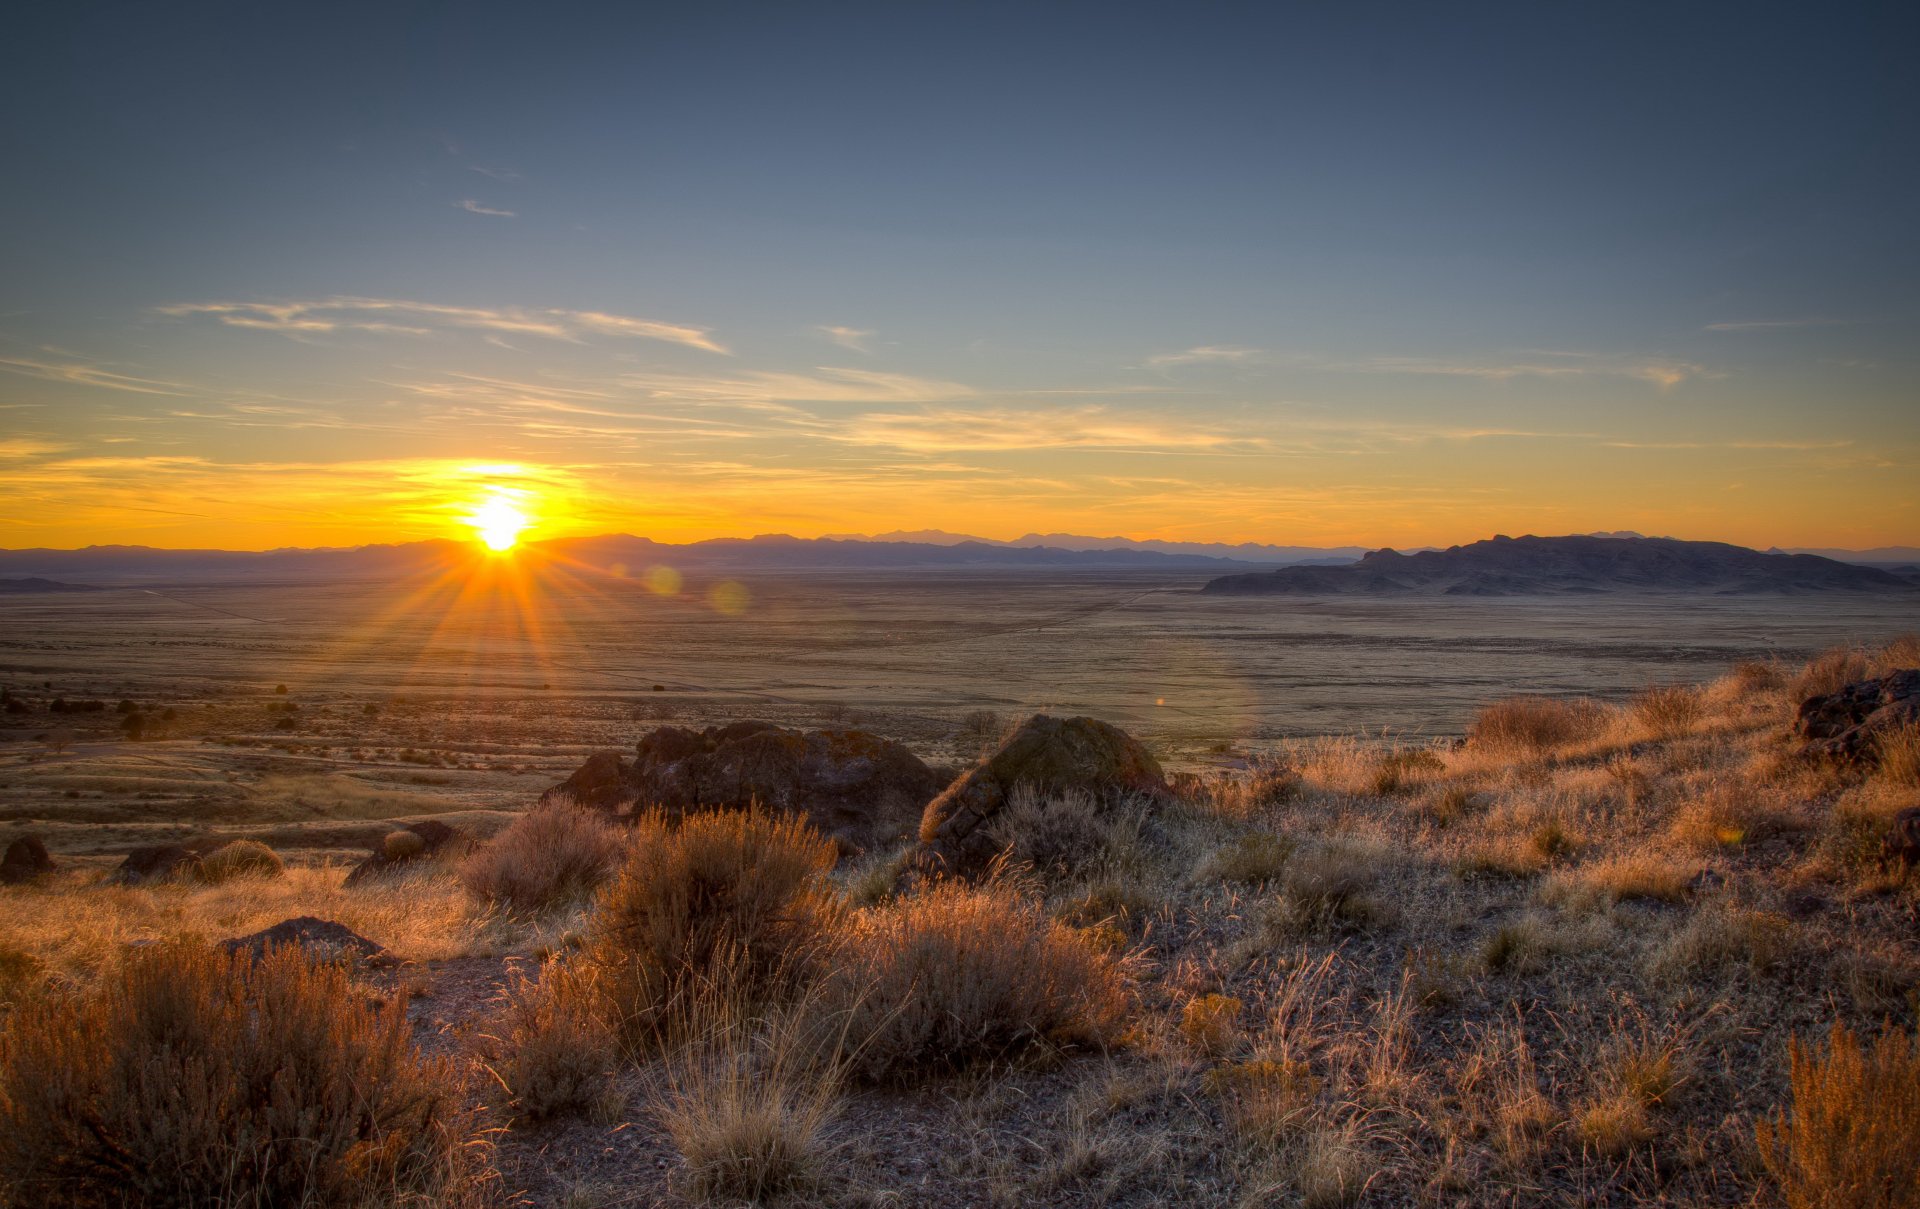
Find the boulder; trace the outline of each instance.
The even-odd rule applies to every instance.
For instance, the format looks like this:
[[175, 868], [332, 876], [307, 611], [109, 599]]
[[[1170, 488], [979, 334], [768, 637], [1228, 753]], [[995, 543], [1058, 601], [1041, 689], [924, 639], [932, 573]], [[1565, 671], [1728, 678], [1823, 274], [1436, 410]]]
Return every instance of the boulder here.
[[581, 802], [625, 814], [644, 807], [658, 807], [674, 815], [705, 808], [740, 808], [754, 802], [771, 809], [804, 814], [814, 826], [854, 850], [909, 835], [925, 803], [942, 787], [941, 777], [903, 745], [863, 731], [848, 729], [796, 730], [751, 720], [697, 731], [672, 726], [657, 728], [638, 741], [631, 764], [599, 754], [545, 796], [566, 793]]
[[370, 879], [401, 871], [430, 861], [451, 859], [465, 853], [472, 845], [471, 839], [463, 832], [447, 824], [433, 820], [424, 820], [397, 828], [418, 836], [422, 842], [418, 848], [390, 844], [384, 836], [366, 858], [348, 872], [342, 885], [350, 887]]
[[9, 845], [0, 861], [0, 884], [12, 885], [28, 882], [51, 872], [56, 868], [42, 841], [37, 836], [27, 835], [16, 839]]
[[1083, 791], [1107, 803], [1128, 795], [1162, 796], [1169, 791], [1159, 764], [1144, 746], [1115, 726], [1087, 717], [1058, 718], [1037, 714], [1019, 726], [975, 766], [928, 804], [921, 819], [921, 869], [969, 876], [983, 869], [999, 851], [987, 826], [1008, 803], [1015, 787], [1024, 784], [1044, 792]]
[[346, 960], [378, 965], [392, 963], [394, 959], [384, 947], [335, 922], [305, 916], [287, 920], [255, 933], [222, 941], [219, 946], [229, 952], [246, 954], [257, 960], [269, 950], [289, 946], [298, 946], [318, 961]]
[[206, 853], [219, 846], [218, 841], [197, 841], [187, 844], [168, 844], [147, 846], [131, 850], [107, 880], [115, 884], [133, 886], [149, 884], [192, 873]]
[[1920, 806], [1902, 809], [1894, 818], [1882, 842], [1882, 861], [1887, 867], [1905, 872], [1920, 864]]
[[619, 753], [610, 751], [593, 754], [584, 765], [559, 784], [542, 793], [542, 805], [555, 796], [564, 795], [583, 806], [612, 813], [628, 813], [637, 800], [638, 788], [631, 781], [631, 768], [623, 762]]
[[1805, 741], [1803, 754], [1846, 762], [1871, 762], [1876, 759], [1875, 744], [1881, 735], [1909, 726], [1920, 725], [1920, 669], [1902, 669], [1881, 677], [1849, 683], [1833, 693], [1812, 697], [1800, 704], [1794, 732]]

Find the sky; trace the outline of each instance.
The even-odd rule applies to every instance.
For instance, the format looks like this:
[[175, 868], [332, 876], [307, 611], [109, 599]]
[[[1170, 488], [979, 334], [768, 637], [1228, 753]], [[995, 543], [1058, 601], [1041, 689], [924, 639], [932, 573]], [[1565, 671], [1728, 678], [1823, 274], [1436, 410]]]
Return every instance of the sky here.
[[1031, 531], [1285, 544], [1444, 545], [1493, 535], [1626, 529], [1763, 546], [1920, 545], [1920, 78], [1912, 4], [622, 5], [377, 4], [44, 4], [14, 14], [0, 64], [0, 547], [129, 543], [257, 549], [457, 537], [478, 501], [507, 496], [533, 517], [532, 537], [624, 531], [665, 539], [940, 528], [1007, 539]]

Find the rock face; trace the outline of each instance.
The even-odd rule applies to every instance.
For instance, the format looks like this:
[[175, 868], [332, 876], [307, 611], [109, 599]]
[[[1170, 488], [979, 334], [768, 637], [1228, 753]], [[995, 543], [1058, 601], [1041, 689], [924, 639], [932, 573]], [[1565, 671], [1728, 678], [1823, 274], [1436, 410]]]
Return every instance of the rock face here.
[[1896, 814], [1882, 842], [1882, 860], [1886, 866], [1906, 871], [1920, 864], [1920, 807], [1910, 807]]
[[245, 953], [257, 960], [272, 948], [296, 946], [308, 951], [310, 955], [321, 961], [355, 960], [373, 964], [386, 964], [393, 960], [384, 947], [334, 922], [306, 916], [287, 920], [256, 933], [219, 942], [227, 952]]
[[1880, 735], [1920, 723], [1920, 669], [1903, 669], [1878, 678], [1850, 683], [1833, 693], [1810, 698], [1799, 706], [1795, 733], [1807, 741], [1802, 753], [1845, 761], [1873, 759], [1875, 742]]
[[143, 847], [130, 851], [108, 880], [116, 884], [132, 886], [149, 884], [192, 872], [204, 854], [219, 844], [201, 841], [191, 844], [169, 844]]
[[697, 731], [675, 727], [658, 728], [639, 740], [631, 765], [608, 753], [598, 754], [547, 795], [566, 793], [585, 804], [623, 814], [654, 805], [674, 814], [710, 807], [743, 807], [753, 802], [775, 810], [803, 813], [821, 831], [856, 849], [909, 834], [925, 803], [941, 788], [941, 777], [903, 745], [863, 731], [846, 729], [792, 730], [763, 722], [743, 722]]
[[1026, 784], [1047, 791], [1082, 790], [1104, 799], [1130, 794], [1164, 794], [1168, 790], [1160, 765], [1144, 746], [1115, 726], [1090, 718], [1036, 715], [1022, 724], [995, 749], [926, 806], [921, 823], [922, 868], [965, 876], [979, 872], [997, 853], [985, 826], [1005, 807], [1016, 785]]
[[4, 857], [0, 859], [0, 884], [19, 884], [30, 881], [53, 871], [56, 867], [39, 837], [29, 835], [16, 839], [6, 848]]
[[417, 850], [403, 853], [397, 846], [388, 846], [384, 840], [361, 863], [350, 870], [342, 885], [351, 886], [434, 859], [449, 859], [465, 852], [471, 845], [470, 838], [456, 828], [434, 820], [426, 820], [406, 825], [399, 829], [418, 835], [423, 843]]

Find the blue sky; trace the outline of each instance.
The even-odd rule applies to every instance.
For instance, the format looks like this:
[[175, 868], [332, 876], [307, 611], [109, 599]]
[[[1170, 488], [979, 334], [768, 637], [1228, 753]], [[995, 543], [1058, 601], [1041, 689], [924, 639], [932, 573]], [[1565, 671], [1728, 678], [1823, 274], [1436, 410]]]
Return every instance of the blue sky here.
[[1035, 529], [1288, 542], [1443, 543], [1509, 532], [1632, 528], [1768, 545], [1914, 542], [1920, 285], [1914, 10], [1898, 5], [798, 6], [391, 6], [51, 5], [18, 17], [0, 63], [0, 143], [13, 185], [0, 194], [0, 476], [15, 499], [0, 544], [276, 544], [381, 540], [443, 533], [478, 491], [519, 490], [550, 533], [629, 529], [665, 537], [935, 526], [1009, 536]]

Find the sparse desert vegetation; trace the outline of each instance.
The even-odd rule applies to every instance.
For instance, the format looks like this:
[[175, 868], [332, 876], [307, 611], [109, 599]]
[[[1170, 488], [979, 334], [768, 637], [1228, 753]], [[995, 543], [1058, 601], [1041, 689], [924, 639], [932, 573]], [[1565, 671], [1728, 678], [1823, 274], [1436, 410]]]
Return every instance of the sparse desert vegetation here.
[[[394, 870], [346, 887], [341, 864], [288, 862], [254, 839], [207, 850], [185, 875], [141, 885], [103, 885], [103, 870], [65, 867], [0, 890], [0, 1012], [6, 1013], [0, 1175], [18, 1204], [88, 1200], [123, 1160], [71, 1130], [154, 1115], [132, 1071], [158, 1013], [186, 1013], [209, 1038], [254, 1010], [264, 1024], [192, 1087], [223, 1121], [260, 1100], [255, 1150], [188, 1142], [221, 1172], [163, 1165], [150, 1178], [192, 1182], [216, 1204], [357, 1204], [376, 1183], [387, 1198], [538, 1203], [1284, 1204], [1911, 1204], [1920, 1107], [1913, 1096], [1920, 876], [1885, 858], [1884, 834], [1919, 799], [1905, 730], [1893, 730], [1853, 765], [1802, 757], [1792, 730], [1800, 690], [1890, 671], [1915, 652], [1899, 644], [1788, 667], [1741, 667], [1706, 685], [1654, 688], [1616, 704], [1531, 697], [1490, 703], [1461, 742], [1337, 736], [1273, 745], [1240, 768], [1175, 775], [1166, 795], [1019, 787], [987, 826], [1003, 857], [968, 881], [925, 872], [910, 847], [846, 857], [797, 817], [756, 810], [644, 811], [626, 822], [553, 797], [455, 859], [429, 860], [420, 831], [376, 825], [362, 842]], [[316, 965], [291, 950], [252, 966], [207, 944], [302, 914], [338, 921], [386, 946], [395, 963]], [[372, 1152], [349, 1140], [336, 1081], [375, 1061], [397, 1125]], [[298, 1044], [303, 1075], [283, 1108], [238, 1067]], [[297, 1180], [260, 1156], [303, 1145], [314, 1158]]]

